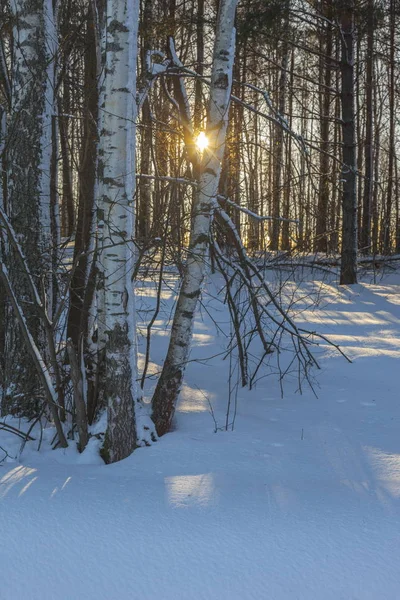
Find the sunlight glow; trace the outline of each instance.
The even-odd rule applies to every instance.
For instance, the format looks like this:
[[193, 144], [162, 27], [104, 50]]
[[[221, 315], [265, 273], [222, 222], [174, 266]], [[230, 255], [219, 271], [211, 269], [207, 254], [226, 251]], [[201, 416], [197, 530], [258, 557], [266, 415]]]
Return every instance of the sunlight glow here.
[[[5, 497], [12, 488], [15, 485], [36, 472], [36, 469], [20, 466], [18, 466], [13, 469], [4, 475], [0, 480], [0, 498]], [[25, 491], [27, 488], [25, 486]]]
[[209, 143], [209, 141], [205, 133], [206, 132], [201, 131], [197, 137], [196, 140], [196, 145], [199, 151], [202, 152], [208, 147]]
[[382, 502], [388, 503], [390, 497], [395, 498], [400, 498], [400, 454], [386, 451], [376, 447], [364, 446], [363, 448], [366, 453], [369, 462], [374, 474], [374, 477], [377, 483], [375, 486], [375, 492]]
[[191, 506], [207, 506], [215, 500], [215, 494], [214, 477], [212, 473], [203, 473], [205, 474], [166, 477], [165, 480], [166, 491], [169, 504], [176, 508], [185, 508]]
[[21, 489], [18, 495], [18, 497], [21, 497], [29, 488], [38, 478], [39, 477], [35, 476]]

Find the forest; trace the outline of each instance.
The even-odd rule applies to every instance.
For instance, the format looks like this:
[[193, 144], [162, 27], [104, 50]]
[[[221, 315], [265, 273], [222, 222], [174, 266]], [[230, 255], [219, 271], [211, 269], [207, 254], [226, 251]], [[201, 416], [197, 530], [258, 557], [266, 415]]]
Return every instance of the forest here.
[[[29, 542], [23, 550], [27, 570], [19, 576], [11, 555], [5, 561], [12, 582], [4, 600], [24, 598], [173, 598], [380, 599], [396, 600], [400, 572], [395, 560], [400, 538], [400, 454], [395, 375], [400, 353], [400, 0], [0, 0], [0, 506], [4, 500], [6, 538], [47, 536], [56, 554], [46, 556], [51, 566], [66, 546], [69, 583], [79, 566], [66, 532], [71, 520], [77, 539], [94, 538], [85, 556], [110, 561], [103, 542], [115, 539], [109, 575], [96, 565], [74, 595], [36, 565], [35, 547]], [[143, 560], [151, 560], [137, 584], [124, 556], [136, 535], [143, 541]], [[191, 554], [186, 576], [161, 555], [169, 553], [179, 559]], [[244, 540], [246, 576], [241, 579], [237, 552], [240, 539]], [[193, 528], [198, 539], [197, 552], [179, 543]], [[212, 525], [217, 529], [221, 552], [209, 548]], [[61, 531], [55, 534], [45, 517], [47, 509]], [[260, 566], [278, 548], [269, 572]], [[88, 524], [91, 506], [97, 506], [96, 525]], [[29, 524], [32, 509], [40, 512], [39, 525]], [[81, 516], [70, 507], [82, 495]], [[327, 489], [337, 500], [327, 512]], [[161, 524], [170, 516], [178, 534]], [[152, 575], [153, 565], [162, 563], [160, 579]], [[39, 592], [38, 571], [42, 573], [45, 591]], [[96, 537], [111, 513], [103, 538]], [[157, 553], [147, 537], [160, 540]], [[130, 505], [132, 495], [147, 508]], [[347, 562], [352, 554], [356, 557], [353, 572]], [[239, 534], [227, 516], [236, 517]], [[281, 550], [292, 545], [286, 560]], [[301, 547], [308, 550], [297, 563]], [[187, 525], [179, 513], [190, 515]]]

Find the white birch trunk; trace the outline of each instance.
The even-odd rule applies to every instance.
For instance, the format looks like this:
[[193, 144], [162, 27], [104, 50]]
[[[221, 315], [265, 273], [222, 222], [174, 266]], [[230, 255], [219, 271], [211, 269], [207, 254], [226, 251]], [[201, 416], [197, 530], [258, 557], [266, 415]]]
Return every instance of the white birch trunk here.
[[[52, 123], [54, 96], [54, 57], [57, 44], [52, 4], [51, 0], [17, 0], [11, 4], [14, 14], [12, 82], [11, 108], [7, 139], [8, 193], [7, 204], [10, 219], [28, 262], [29, 267], [36, 284], [43, 292], [43, 299], [51, 316], [52, 288], [52, 249], [50, 191], [50, 174]], [[7, 334], [10, 351], [8, 365], [11, 380], [18, 385], [23, 395], [34, 396], [37, 380], [30, 359], [26, 356], [21, 358], [20, 331], [13, 320], [9, 320]], [[28, 286], [19, 273], [12, 270], [15, 260], [11, 252], [5, 259], [10, 266], [10, 276], [18, 301], [29, 298]], [[44, 330], [35, 314], [27, 310], [28, 324], [41, 353], [46, 357], [47, 351]], [[12, 349], [17, 349], [20, 360], [16, 360]]]
[[[15, 20], [12, 101], [8, 143], [9, 187], [9, 204], [13, 228], [21, 236], [23, 250], [30, 260], [34, 269], [40, 271], [40, 276], [51, 271], [51, 244], [50, 174], [52, 123], [54, 100], [54, 61], [56, 49], [56, 34], [51, 0], [17, 0], [13, 3]], [[49, 302], [51, 298], [51, 290], [46, 289]], [[47, 284], [51, 287], [51, 276]]]
[[208, 149], [204, 153], [200, 167], [199, 188], [195, 196], [194, 214], [188, 258], [173, 323], [170, 343], [165, 363], [153, 397], [153, 418], [159, 436], [169, 431], [191, 346], [194, 317], [206, 269], [206, 255], [208, 250], [210, 229], [213, 213], [214, 202], [217, 195], [225, 144], [232, 84], [232, 76], [234, 57], [235, 35], [234, 22], [237, 0], [220, 0], [216, 36], [214, 48], [207, 128], [206, 133], [209, 143]]
[[100, 245], [99, 252], [100, 290], [98, 307], [99, 313], [99, 343], [104, 349], [104, 361], [100, 384], [107, 405], [108, 421], [103, 457], [106, 462], [114, 462], [128, 456], [142, 440], [139, 421], [140, 403], [137, 397], [136, 327], [134, 293], [131, 278], [134, 265], [135, 251], [133, 242], [134, 224], [136, 108], [136, 71], [139, 0], [108, 0], [106, 23], [106, 58], [104, 88], [104, 100], [100, 149], [100, 176], [99, 228]]

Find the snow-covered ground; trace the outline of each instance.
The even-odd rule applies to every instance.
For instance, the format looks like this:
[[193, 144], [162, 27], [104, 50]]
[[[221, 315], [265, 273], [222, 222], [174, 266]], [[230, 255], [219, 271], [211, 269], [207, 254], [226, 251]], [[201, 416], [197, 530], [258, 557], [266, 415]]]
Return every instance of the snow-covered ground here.
[[[53, 432], [45, 432], [40, 453], [35, 450], [38, 441], [29, 443], [19, 461], [9, 458], [0, 465], [0, 600], [249, 600], [398, 600], [400, 596], [400, 275], [393, 275], [376, 284], [368, 283], [338, 290], [333, 284], [323, 287], [319, 308], [302, 312], [296, 320], [329, 335], [354, 360], [351, 365], [325, 346], [317, 352], [323, 370], [317, 373], [318, 398], [306, 387], [303, 395], [295, 394], [295, 384], [289, 383], [283, 400], [275, 377], [264, 377], [252, 392], [239, 389], [235, 431], [215, 431], [209, 402], [218, 426], [224, 426], [228, 394], [229, 361], [219, 356], [210, 361], [190, 362], [176, 417], [176, 429], [151, 447], [140, 449], [122, 463], [105, 467], [97, 456], [94, 442], [82, 456], [73, 449], [50, 451], [47, 443]], [[204, 309], [197, 319], [192, 360], [219, 354], [225, 341]], [[164, 315], [174, 295], [166, 293], [164, 312], [156, 322], [152, 346], [153, 372], [161, 360], [168, 341]], [[18, 454], [17, 438], [0, 431], [0, 444], [12, 457]], [[215, 301], [208, 306], [223, 331], [229, 317]]]

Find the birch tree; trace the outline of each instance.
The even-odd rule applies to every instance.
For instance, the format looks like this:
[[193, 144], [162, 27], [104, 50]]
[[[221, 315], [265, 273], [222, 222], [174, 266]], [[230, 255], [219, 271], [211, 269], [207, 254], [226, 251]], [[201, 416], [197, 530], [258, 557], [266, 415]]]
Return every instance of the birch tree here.
[[[56, 50], [56, 37], [52, 1], [48, 0], [17, 0], [11, 4], [14, 15], [11, 105], [9, 122], [7, 130], [7, 208], [11, 222], [27, 260], [28, 267], [42, 295], [48, 314], [51, 314], [52, 290], [52, 248], [50, 190], [50, 164], [52, 148], [51, 140], [54, 91], [54, 58]], [[21, 357], [23, 344], [19, 327], [13, 318], [7, 318], [6, 323], [6, 349], [8, 381], [18, 388], [23, 397], [34, 399], [38, 382], [32, 362], [26, 354]], [[15, 268], [9, 273], [17, 299], [25, 303], [28, 326], [40, 351], [46, 356], [46, 338], [43, 327], [29, 302], [29, 287], [23, 274]], [[6, 262], [15, 267], [15, 258], [12, 251], [5, 257]]]
[[152, 415], [159, 436], [169, 432], [173, 416], [191, 346], [194, 317], [206, 271], [206, 262], [210, 236], [210, 228], [215, 200], [217, 194], [225, 145], [231, 91], [235, 41], [234, 21], [236, 10], [237, 0], [220, 0], [214, 48], [206, 133], [208, 140], [208, 146], [201, 159], [198, 190], [195, 195], [193, 211], [193, 221], [187, 262], [173, 322], [170, 342], [166, 359], [152, 401], [153, 411]]
[[129, 455], [137, 445], [149, 443], [150, 421], [141, 415], [141, 403], [137, 393], [136, 330], [134, 293], [131, 281], [135, 254], [133, 239], [134, 225], [136, 106], [136, 72], [139, 0], [108, 0], [106, 7], [104, 102], [102, 106], [100, 157], [100, 194], [98, 214], [99, 242], [99, 285], [98, 306], [99, 342], [103, 357], [100, 384], [107, 407], [107, 428], [103, 451], [105, 462], [115, 462]]

